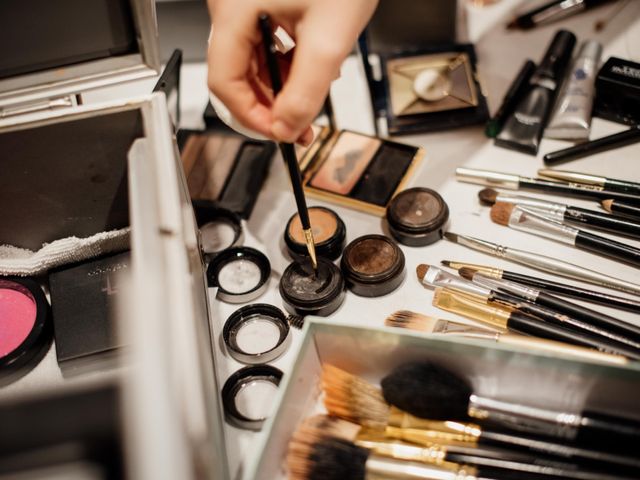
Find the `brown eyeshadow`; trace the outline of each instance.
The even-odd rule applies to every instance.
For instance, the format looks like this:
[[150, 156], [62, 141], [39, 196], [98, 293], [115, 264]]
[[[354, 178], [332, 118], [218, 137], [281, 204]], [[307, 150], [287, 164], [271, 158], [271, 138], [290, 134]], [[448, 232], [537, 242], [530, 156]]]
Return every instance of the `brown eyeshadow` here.
[[391, 244], [381, 239], [375, 238], [367, 238], [357, 243], [349, 250], [348, 259], [352, 269], [361, 274], [368, 275], [375, 275], [390, 269], [396, 261], [397, 253]]
[[425, 191], [414, 191], [400, 198], [395, 206], [395, 213], [404, 223], [414, 227], [419, 227], [431, 223], [437, 216], [441, 214], [442, 208], [442, 202], [433, 195]]
[[[315, 243], [321, 243], [326, 241], [334, 235], [338, 227], [337, 219], [333, 213], [325, 209], [310, 207], [308, 211]], [[302, 230], [302, 226], [299, 215], [296, 214], [289, 224], [289, 235], [294, 241], [300, 244], [307, 244]]]

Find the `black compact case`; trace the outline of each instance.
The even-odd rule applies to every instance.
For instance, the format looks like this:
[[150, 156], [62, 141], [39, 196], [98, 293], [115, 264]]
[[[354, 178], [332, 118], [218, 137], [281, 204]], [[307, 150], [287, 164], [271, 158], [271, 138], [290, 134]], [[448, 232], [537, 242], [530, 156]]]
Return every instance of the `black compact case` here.
[[640, 125], [640, 64], [635, 62], [611, 56], [601, 68], [596, 79], [596, 96], [593, 109], [593, 115], [628, 125]]

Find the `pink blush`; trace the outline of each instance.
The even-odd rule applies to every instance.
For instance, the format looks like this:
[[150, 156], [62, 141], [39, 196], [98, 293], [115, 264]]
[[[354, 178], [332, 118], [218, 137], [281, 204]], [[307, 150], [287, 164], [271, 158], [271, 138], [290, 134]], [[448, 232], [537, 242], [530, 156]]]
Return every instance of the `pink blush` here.
[[28, 336], [34, 326], [36, 318], [36, 305], [34, 300], [27, 294], [17, 290], [6, 288], [0, 288], [0, 358], [6, 356], [18, 347]]

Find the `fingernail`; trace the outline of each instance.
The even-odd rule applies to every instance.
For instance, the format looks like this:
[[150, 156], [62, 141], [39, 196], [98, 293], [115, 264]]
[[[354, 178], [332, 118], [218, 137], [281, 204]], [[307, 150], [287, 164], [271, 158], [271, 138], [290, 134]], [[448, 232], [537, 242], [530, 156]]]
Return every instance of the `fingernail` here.
[[280, 120], [276, 120], [272, 126], [271, 131], [273, 135], [278, 141], [289, 142], [294, 142], [297, 136], [296, 132], [284, 122]]

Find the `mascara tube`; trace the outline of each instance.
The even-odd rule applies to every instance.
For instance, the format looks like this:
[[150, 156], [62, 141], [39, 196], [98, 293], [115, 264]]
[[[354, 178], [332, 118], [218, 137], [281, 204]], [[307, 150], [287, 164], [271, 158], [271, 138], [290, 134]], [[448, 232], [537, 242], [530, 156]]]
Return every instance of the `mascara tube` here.
[[588, 140], [590, 129], [592, 108], [595, 91], [595, 81], [596, 71], [603, 47], [599, 42], [592, 40], [583, 43], [578, 54], [574, 60], [566, 80], [556, 102], [551, 119], [543, 135], [548, 138], [578, 141]]

